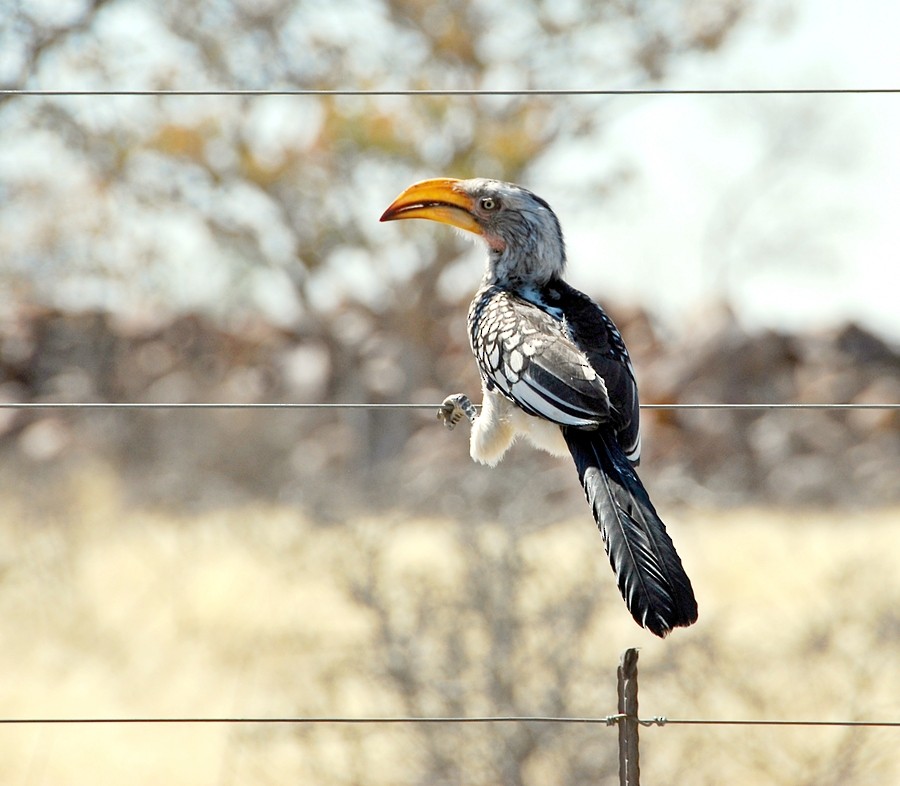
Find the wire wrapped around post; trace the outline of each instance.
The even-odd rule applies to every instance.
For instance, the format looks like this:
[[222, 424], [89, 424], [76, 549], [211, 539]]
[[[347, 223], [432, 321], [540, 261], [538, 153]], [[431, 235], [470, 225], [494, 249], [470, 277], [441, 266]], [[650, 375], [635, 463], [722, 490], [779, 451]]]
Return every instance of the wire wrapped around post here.
[[639, 786], [640, 779], [639, 758], [638, 680], [638, 649], [630, 648], [623, 652], [617, 672], [618, 694], [618, 712], [619, 776], [620, 786]]

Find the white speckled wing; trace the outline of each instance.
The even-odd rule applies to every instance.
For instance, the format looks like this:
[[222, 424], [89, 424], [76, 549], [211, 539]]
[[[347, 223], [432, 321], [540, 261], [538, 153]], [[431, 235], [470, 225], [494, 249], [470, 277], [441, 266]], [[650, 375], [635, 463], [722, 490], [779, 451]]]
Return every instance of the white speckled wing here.
[[534, 304], [509, 291], [488, 286], [476, 296], [469, 314], [470, 338], [482, 375], [489, 387], [496, 389], [528, 413], [565, 426], [590, 427], [609, 420], [609, 401], [604, 380], [598, 375], [585, 355], [567, 335], [564, 323]]

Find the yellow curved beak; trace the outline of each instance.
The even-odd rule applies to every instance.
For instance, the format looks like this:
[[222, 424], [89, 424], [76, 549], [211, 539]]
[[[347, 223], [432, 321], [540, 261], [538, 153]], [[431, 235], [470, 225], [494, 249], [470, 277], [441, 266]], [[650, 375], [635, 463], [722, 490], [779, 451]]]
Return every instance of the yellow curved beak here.
[[401, 193], [381, 216], [381, 221], [387, 221], [414, 218], [428, 219], [446, 224], [481, 235], [483, 231], [472, 214], [473, 202], [468, 195], [456, 188], [460, 181], [452, 178], [435, 178], [415, 183]]

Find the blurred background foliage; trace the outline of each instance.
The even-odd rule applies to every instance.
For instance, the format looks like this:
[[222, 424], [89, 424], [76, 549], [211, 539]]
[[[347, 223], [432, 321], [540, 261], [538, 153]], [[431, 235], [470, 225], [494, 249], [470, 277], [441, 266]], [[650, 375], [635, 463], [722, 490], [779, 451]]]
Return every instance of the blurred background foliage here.
[[[647, 641], [623, 614], [571, 466], [519, 450], [495, 472], [470, 465], [463, 433], [444, 434], [429, 411], [358, 411], [57, 413], [0, 411], [0, 529], [4, 545], [0, 591], [6, 669], [22, 671], [25, 686], [2, 693], [2, 714], [604, 714], [612, 709], [612, 670], [619, 651], [640, 637], [660, 704], [698, 713], [791, 714], [798, 706], [780, 702], [792, 675], [809, 663], [827, 703], [802, 708], [841, 716], [879, 710], [839, 691], [860, 648], [897, 649], [897, 581], [880, 560], [849, 578], [824, 557], [798, 578], [791, 565], [833, 538], [864, 567], [864, 546], [846, 533], [845, 510], [893, 506], [900, 502], [900, 419], [895, 412], [649, 413], [644, 476], [658, 505], [672, 511], [702, 598], [702, 624], [669, 643]], [[0, 398], [8, 401], [439, 402], [448, 392], [478, 390], [463, 319], [483, 261], [449, 232], [379, 226], [378, 215], [400, 189], [421, 177], [484, 175], [526, 183], [596, 210], [636, 176], [632, 164], [571, 166], [573, 149], [590, 158], [620, 106], [610, 99], [529, 96], [273, 97], [29, 97], [0, 95]], [[680, 64], [715, 60], [747, 24], [784, 25], [785, 16], [761, 17], [751, 1], [599, 2], [354, 1], [6, 2], [0, 9], [0, 84], [8, 89], [523, 89], [657, 86]], [[119, 735], [102, 748], [15, 729], [0, 741], [10, 783], [65, 774], [73, 784], [99, 766], [112, 782], [134, 782], [134, 763], [146, 756], [149, 782], [239, 782], [572, 784], [615, 777], [613, 739], [590, 728], [506, 726], [488, 732], [427, 727], [396, 734], [357, 729], [198, 731], [196, 762], [177, 737]], [[707, 309], [685, 332], [672, 332], [639, 306], [605, 302], [627, 336], [647, 402], [900, 401], [900, 355], [889, 341], [853, 324], [809, 334], [743, 330], [726, 304]], [[716, 783], [722, 774], [777, 783], [865, 782], [886, 775], [874, 741], [853, 736], [824, 754], [805, 737], [773, 763], [767, 742], [729, 741], [727, 762], [699, 736], [660, 749], [656, 783]], [[735, 512], [738, 506], [836, 509], [835, 520]], [[872, 608], [825, 603], [847, 582]], [[873, 685], [872, 669], [857, 665], [848, 683], [862, 693]], [[891, 554], [893, 516], [881, 513], [882, 558]], [[781, 610], [782, 635], [766, 638], [768, 604]], [[722, 567], [747, 552], [742, 558], [744, 584]]]
[[[437, 305], [433, 289], [459, 252], [453, 239], [404, 241], [378, 227], [371, 210], [421, 172], [451, 172], [462, 177], [486, 173], [519, 181], [561, 140], [598, 136], [606, 110], [595, 101], [564, 103], [540, 97], [258, 98], [12, 99], [6, 95], [4, 193], [17, 209], [3, 214], [5, 277], [31, 298], [128, 312], [137, 306], [170, 313], [200, 307], [235, 323], [266, 306], [285, 322], [321, 317], [323, 288], [335, 299], [381, 310], [419, 310]], [[5, 13], [6, 86], [109, 86], [188, 89], [492, 88], [591, 87], [596, 81], [646, 83], [662, 75], [670, 62], [688, 52], [718, 48], [741, 15], [741, 4], [680, 3], [662, 14], [643, 3], [522, 3], [507, 9], [488, 3], [351, 2], [332, 7], [317, 2], [225, 2], [144, 4], [109, 1], [71, 5], [69, 18], [39, 4], [12, 4]], [[604, 184], [579, 178], [572, 186], [587, 193]], [[28, 167], [8, 165], [33, 155]]]
[[[454, 390], [474, 391], [479, 383], [467, 349], [463, 314], [483, 262], [451, 233], [382, 226], [375, 220], [392, 196], [414, 179], [436, 174], [485, 175], [546, 187], [572, 205], [601, 205], [610, 194], [628, 189], [633, 163], [597, 167], [589, 152], [602, 146], [605, 127], [622, 105], [603, 97], [561, 99], [546, 96], [264, 97], [4, 97], [0, 110], [5, 145], [0, 153], [0, 279], [4, 287], [0, 394], [11, 400], [433, 402]], [[73, 3], [64, 7], [11, 3], [3, 10], [1, 81], [9, 87], [195, 89], [588, 88], [603, 85], [653, 86], [685, 61], [714, 57], [744, 23], [776, 25], [745, 2], [613, 3], [457, 3], [352, 2], [333, 7], [313, 2]], [[2, 448], [42, 463], [80, 459], [80, 452], [113, 458], [143, 498], [189, 505], [257, 495], [331, 509], [334, 494], [319, 481], [323, 469], [351, 488], [352, 505], [376, 503], [389, 478], [421, 468], [408, 494], [431, 508], [436, 476], [460, 484], [473, 473], [462, 451], [421, 414], [381, 412], [184, 416], [168, 413], [74, 419], [4, 413]], [[897, 501], [898, 427], [894, 416], [719, 414], [649, 418], [649, 468], [672, 500], [881, 503]], [[605, 301], [625, 331], [640, 368], [644, 401], [897, 401], [898, 356], [883, 340], [851, 326], [818, 336], [745, 335], [726, 308], [708, 310], [677, 332], [639, 309]], [[584, 151], [576, 170], [558, 162], [571, 150]], [[542, 457], [527, 457], [524, 472], [550, 466]], [[837, 473], [854, 478], [849, 490], [827, 479]], [[616, 279], [616, 264], [610, 260], [604, 278]]]

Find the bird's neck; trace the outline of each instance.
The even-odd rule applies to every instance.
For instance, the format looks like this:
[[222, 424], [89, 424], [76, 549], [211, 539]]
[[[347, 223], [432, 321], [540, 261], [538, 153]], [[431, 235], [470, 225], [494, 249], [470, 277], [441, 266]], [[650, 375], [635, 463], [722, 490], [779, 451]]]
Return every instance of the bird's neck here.
[[527, 247], [506, 246], [502, 249], [490, 249], [487, 269], [485, 279], [487, 283], [514, 290], [531, 288], [540, 289], [553, 279], [562, 277], [565, 266], [565, 257], [564, 250], [547, 245], [532, 244]]

